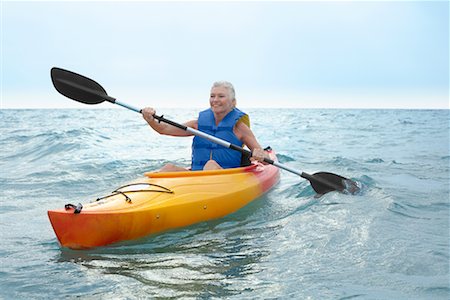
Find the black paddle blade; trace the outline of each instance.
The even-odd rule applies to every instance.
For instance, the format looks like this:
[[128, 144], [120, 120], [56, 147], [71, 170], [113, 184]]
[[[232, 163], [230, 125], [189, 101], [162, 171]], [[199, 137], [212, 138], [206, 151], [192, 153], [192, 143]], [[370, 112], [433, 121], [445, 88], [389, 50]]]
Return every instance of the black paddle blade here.
[[51, 69], [51, 76], [53, 84], [56, 90], [63, 95], [73, 100], [87, 104], [96, 104], [104, 102], [105, 100], [114, 103], [115, 99], [108, 96], [106, 92], [100, 84], [88, 78], [70, 71], [55, 67]]
[[318, 172], [308, 177], [312, 187], [318, 194], [324, 194], [333, 191], [337, 191], [342, 192], [348, 194], [354, 194], [358, 193], [360, 189], [357, 184], [353, 181], [339, 175], [327, 172]]

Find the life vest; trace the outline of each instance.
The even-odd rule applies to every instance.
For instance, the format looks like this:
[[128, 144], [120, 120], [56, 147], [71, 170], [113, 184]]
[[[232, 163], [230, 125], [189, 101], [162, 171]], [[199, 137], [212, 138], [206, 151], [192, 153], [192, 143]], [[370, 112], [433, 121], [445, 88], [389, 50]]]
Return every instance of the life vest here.
[[[196, 136], [193, 140], [192, 149], [192, 165], [191, 169], [194, 171], [198, 170], [202, 170], [207, 161], [211, 159], [215, 160], [222, 168], [233, 168], [241, 166], [242, 154], [235, 150], [230, 149]], [[238, 146], [242, 147], [243, 143], [236, 136], [233, 131], [234, 126], [240, 119], [249, 126], [249, 120], [248, 115], [236, 108], [230, 111], [221, 122], [216, 126], [214, 115], [210, 108], [199, 113], [198, 122], [198, 130], [226, 141]]]

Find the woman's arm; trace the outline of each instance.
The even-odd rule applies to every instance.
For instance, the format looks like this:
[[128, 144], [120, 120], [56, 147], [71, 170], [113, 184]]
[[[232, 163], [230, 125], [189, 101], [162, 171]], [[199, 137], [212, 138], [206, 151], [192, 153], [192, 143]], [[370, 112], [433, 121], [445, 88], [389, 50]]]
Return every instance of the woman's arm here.
[[[163, 122], [160, 122], [152, 116], [157, 112], [152, 108], [147, 107], [142, 110], [143, 117], [152, 128], [159, 133], [164, 135], [175, 136], [192, 136], [193, 134]], [[182, 124], [190, 128], [196, 129], [198, 128], [197, 124], [198, 124], [197, 120], [192, 120]]]
[[264, 151], [257, 140], [252, 131], [247, 125], [242, 122], [237, 122], [234, 128], [234, 132], [238, 139], [242, 141], [252, 152], [252, 158], [259, 161], [263, 161], [264, 157], [269, 158], [268, 154]]

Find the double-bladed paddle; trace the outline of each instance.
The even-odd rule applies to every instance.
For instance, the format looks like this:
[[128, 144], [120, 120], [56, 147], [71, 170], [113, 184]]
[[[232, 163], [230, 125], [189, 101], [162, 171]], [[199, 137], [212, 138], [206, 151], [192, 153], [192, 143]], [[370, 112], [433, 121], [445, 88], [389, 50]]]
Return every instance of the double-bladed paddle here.
[[[76, 101], [87, 104], [98, 104], [107, 101], [121, 106], [139, 113], [142, 113], [141, 109], [132, 106], [121, 102], [112, 97], [108, 96], [104, 88], [96, 82], [86, 77], [64, 69], [54, 67], [51, 70], [51, 76], [53, 84], [57, 91], [63, 95]], [[319, 194], [324, 194], [333, 191], [354, 194], [358, 192], [359, 188], [355, 182], [342, 176], [327, 172], [319, 172], [311, 175], [304, 172], [295, 170], [276, 161], [264, 157], [264, 162], [268, 163], [297, 175], [308, 180], [315, 191]], [[166, 119], [162, 116], [155, 115], [152, 116], [160, 122], [164, 122], [227, 148], [229, 148], [251, 156], [251, 151], [238, 146], [200, 131]]]

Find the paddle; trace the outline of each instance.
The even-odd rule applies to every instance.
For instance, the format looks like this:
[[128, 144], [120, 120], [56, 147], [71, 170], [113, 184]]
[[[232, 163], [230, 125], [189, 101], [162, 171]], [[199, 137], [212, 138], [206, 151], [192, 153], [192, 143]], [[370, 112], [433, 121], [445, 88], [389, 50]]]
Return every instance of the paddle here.
[[[121, 106], [139, 113], [141, 113], [141, 109], [132, 106], [121, 102], [112, 97], [108, 96], [104, 88], [96, 82], [88, 78], [70, 71], [59, 68], [51, 68], [51, 74], [52, 82], [57, 91], [63, 95], [76, 101], [87, 104], [98, 104], [107, 101]], [[297, 171], [276, 161], [264, 157], [265, 162], [300, 176], [308, 180], [315, 191], [319, 194], [324, 194], [333, 191], [339, 191], [345, 193], [355, 194], [360, 190], [355, 182], [342, 176], [327, 172], [319, 172], [311, 175], [301, 171]], [[251, 155], [250, 151], [195, 129], [173, 122], [155, 114], [153, 117], [160, 122], [164, 122], [193, 134], [230, 149], [238, 151], [244, 154]]]

